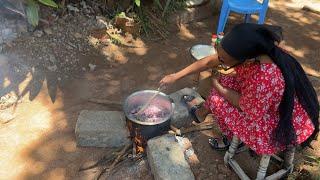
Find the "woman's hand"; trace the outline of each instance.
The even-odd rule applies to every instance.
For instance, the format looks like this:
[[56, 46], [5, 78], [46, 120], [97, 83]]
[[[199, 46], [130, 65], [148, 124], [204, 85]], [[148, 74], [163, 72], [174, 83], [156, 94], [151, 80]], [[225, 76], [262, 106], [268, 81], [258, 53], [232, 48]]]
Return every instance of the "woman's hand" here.
[[161, 80], [159, 83], [160, 87], [163, 88], [167, 86], [172, 84], [177, 81], [178, 78], [177, 78], [176, 74], [169, 74], [171, 75], [167, 75], [163, 78]]
[[240, 97], [240, 93], [229, 88], [225, 87], [222, 86], [219, 82], [220, 73], [217, 71], [213, 71], [212, 76], [212, 84], [214, 89], [228, 101], [233, 105], [238, 108], [240, 109], [239, 102]]

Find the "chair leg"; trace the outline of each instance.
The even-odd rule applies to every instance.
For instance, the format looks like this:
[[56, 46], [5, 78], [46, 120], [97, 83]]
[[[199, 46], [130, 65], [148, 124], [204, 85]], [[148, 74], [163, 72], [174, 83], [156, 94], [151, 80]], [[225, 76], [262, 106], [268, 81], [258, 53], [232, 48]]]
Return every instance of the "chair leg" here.
[[291, 148], [287, 148], [284, 155], [284, 166], [288, 171], [289, 169], [289, 173], [292, 173], [293, 169], [293, 165], [294, 167], [293, 163], [295, 151], [295, 147], [289, 147]]
[[265, 178], [266, 174], [270, 159], [271, 155], [262, 155], [262, 157], [260, 161], [260, 163], [257, 174], [256, 180], [263, 180]]
[[267, 10], [264, 10], [260, 11], [259, 15], [258, 24], [264, 24]]
[[246, 14], [245, 17], [245, 23], [250, 23], [251, 19], [251, 14]]
[[229, 7], [228, 6], [228, 2], [226, 1], [224, 1], [222, 5], [222, 6], [219, 18], [218, 26], [217, 30], [217, 34], [218, 34], [224, 31], [224, 28], [228, 18], [230, 11]]
[[233, 158], [234, 154], [235, 155], [237, 148], [240, 143], [240, 139], [238, 137], [234, 136], [233, 137], [231, 143], [227, 152], [225, 153], [224, 160], [225, 165], [229, 165], [228, 164], [229, 159]]

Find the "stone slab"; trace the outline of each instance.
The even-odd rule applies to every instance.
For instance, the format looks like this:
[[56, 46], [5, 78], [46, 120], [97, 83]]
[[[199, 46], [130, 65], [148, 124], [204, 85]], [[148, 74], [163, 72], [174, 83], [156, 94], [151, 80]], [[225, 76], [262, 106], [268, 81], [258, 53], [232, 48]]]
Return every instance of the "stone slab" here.
[[169, 20], [170, 24], [187, 24], [193, 22], [201, 21], [202, 20], [210, 17], [214, 15], [219, 13], [219, 8], [217, 8], [215, 7], [221, 5], [216, 2], [220, 0], [211, 0], [210, 2], [208, 1], [205, 3], [201, 5], [183, 9], [185, 10], [178, 11], [175, 15], [171, 16]]
[[77, 121], [75, 131], [77, 143], [78, 146], [97, 147], [119, 147], [130, 143], [129, 134], [126, 124], [125, 117], [123, 112], [115, 111], [94, 111], [85, 110], [81, 111]]
[[169, 95], [173, 100], [175, 104], [174, 113], [171, 119], [171, 124], [178, 128], [180, 128], [184, 126], [187, 126], [191, 124], [193, 120], [192, 116], [190, 115], [187, 106], [182, 102], [181, 101], [181, 97], [184, 95], [192, 95], [204, 102], [204, 100], [194, 89], [190, 88], [184, 88]]
[[147, 155], [150, 168], [155, 180], [175, 180], [179, 179], [188, 180], [194, 180], [195, 178], [188, 163], [185, 158], [184, 151], [177, 141], [176, 141], [174, 136], [169, 134], [151, 139], [148, 142], [147, 151]]

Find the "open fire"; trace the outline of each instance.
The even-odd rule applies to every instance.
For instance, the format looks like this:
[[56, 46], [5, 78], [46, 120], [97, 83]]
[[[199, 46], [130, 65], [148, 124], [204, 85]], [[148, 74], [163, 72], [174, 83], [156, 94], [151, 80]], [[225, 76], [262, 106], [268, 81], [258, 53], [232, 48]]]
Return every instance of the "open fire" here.
[[130, 133], [130, 137], [132, 140], [134, 149], [133, 150], [134, 153], [132, 154], [140, 154], [145, 152], [145, 150], [147, 143], [147, 139], [143, 137], [141, 133], [141, 129], [137, 127], [134, 127], [133, 123], [132, 122], [128, 120], [127, 123], [128, 128]]

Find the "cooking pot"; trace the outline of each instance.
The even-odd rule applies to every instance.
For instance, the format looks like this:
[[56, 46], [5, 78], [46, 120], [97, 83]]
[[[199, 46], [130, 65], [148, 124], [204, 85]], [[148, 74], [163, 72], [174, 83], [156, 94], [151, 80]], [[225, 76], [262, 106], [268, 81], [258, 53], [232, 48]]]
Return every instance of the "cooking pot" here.
[[[130, 134], [134, 137], [138, 135], [143, 137], [144, 141], [157, 136], [161, 135], [169, 130], [170, 126], [170, 120], [173, 114], [174, 110], [174, 104], [172, 99], [164, 93], [153, 90], [142, 90], [129, 95], [126, 99], [124, 103], [123, 109], [128, 122], [131, 127]], [[147, 117], [141, 118], [140, 115], [135, 114], [139, 108], [143, 107], [151, 97], [155, 95], [157, 93], [158, 93], [152, 100], [148, 106], [140, 113], [142, 114], [150, 108], [156, 108], [158, 116], [149, 118]]]

